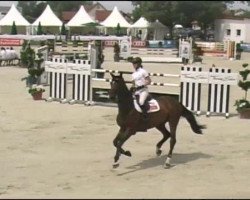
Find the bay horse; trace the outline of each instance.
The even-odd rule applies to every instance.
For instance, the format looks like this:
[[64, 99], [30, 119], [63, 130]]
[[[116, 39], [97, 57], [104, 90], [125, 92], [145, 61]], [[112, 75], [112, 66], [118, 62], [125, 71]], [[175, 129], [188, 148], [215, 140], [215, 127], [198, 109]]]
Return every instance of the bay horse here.
[[[159, 102], [160, 110], [156, 112], [148, 113], [148, 118], [149, 118], [147, 123], [144, 122], [142, 114], [135, 109], [134, 104], [134, 98], [132, 92], [128, 88], [124, 79], [121, 72], [117, 77], [112, 73], [110, 73], [112, 79], [110, 84], [111, 88], [109, 91], [109, 98], [113, 100], [117, 97], [118, 110], [118, 114], [116, 120], [117, 124], [120, 128], [118, 133], [113, 142], [113, 143], [116, 148], [116, 153], [114, 157], [114, 161], [113, 168], [119, 167], [118, 161], [121, 154], [128, 156], [132, 156], [130, 151], [125, 151], [122, 146], [130, 137], [140, 131], [145, 131], [145, 129], [156, 128], [163, 134], [163, 138], [157, 143], [156, 148], [156, 155], [159, 156], [162, 154], [161, 147], [166, 140], [170, 137], [170, 149], [168, 153], [167, 158], [164, 164], [164, 168], [168, 168], [171, 166], [170, 161], [172, 157], [173, 150], [176, 143], [176, 130], [179, 120], [181, 116], [185, 117], [189, 123], [191, 127], [192, 131], [198, 134], [202, 134], [202, 130], [207, 126], [198, 124], [193, 113], [183, 106], [182, 104], [172, 97], [166, 96], [161, 96], [155, 99]], [[170, 130], [169, 132], [165, 125], [168, 121]]]

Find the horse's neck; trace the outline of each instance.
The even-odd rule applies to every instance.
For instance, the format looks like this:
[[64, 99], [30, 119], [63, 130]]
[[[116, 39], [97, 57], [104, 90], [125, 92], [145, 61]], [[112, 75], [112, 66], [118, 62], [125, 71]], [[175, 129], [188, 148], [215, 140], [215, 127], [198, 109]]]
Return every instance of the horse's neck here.
[[124, 90], [119, 91], [118, 96], [118, 104], [119, 114], [124, 117], [126, 117], [131, 110], [134, 106], [133, 105], [133, 99], [132, 95], [128, 89], [126, 88], [124, 88]]

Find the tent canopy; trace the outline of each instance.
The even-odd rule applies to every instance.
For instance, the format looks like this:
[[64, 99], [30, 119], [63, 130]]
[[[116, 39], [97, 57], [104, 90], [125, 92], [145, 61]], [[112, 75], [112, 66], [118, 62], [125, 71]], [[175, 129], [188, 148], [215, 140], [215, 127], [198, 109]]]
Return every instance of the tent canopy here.
[[42, 26], [62, 26], [63, 23], [62, 22], [54, 13], [51, 9], [49, 5], [48, 4], [43, 12], [36, 20], [32, 25], [34, 26], [38, 26], [39, 22], [40, 22]]
[[149, 26], [149, 28], [158, 29], [165, 29], [168, 27], [166, 26], [160, 22], [159, 21], [159, 20], [154, 21], [156, 22], [151, 22]]
[[115, 6], [112, 12], [111, 13], [101, 24], [102, 25], [105, 27], [117, 27], [118, 23], [120, 24], [120, 27], [124, 27], [127, 28], [131, 26], [122, 15], [119, 11], [116, 6]]
[[140, 19], [138, 19], [132, 26], [131, 24], [131, 28], [148, 28], [150, 24], [144, 17], [140, 17]]
[[3, 26], [11, 26], [13, 25], [13, 21], [15, 21], [15, 25], [18, 26], [30, 26], [30, 24], [20, 13], [17, 9], [13, 3], [10, 9], [6, 15], [0, 20], [0, 25]]
[[81, 26], [85, 24], [91, 23], [95, 23], [95, 22], [89, 15], [84, 8], [82, 4], [80, 8], [78, 11], [74, 16], [66, 25], [70, 27], [71, 26]]

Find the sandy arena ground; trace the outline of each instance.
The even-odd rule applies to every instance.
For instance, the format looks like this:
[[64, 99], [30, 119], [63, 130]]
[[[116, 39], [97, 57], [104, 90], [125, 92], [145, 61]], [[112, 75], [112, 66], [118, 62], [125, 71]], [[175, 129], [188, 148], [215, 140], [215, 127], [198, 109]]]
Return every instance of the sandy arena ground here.
[[[28, 93], [25, 82], [20, 80], [27, 75], [27, 69], [16, 67], [0, 67], [0, 181], [0, 198], [102, 198], [106, 199], [117, 198], [250, 198], [250, 120], [240, 119], [232, 105], [235, 99], [242, 95], [242, 91], [238, 88], [232, 89], [230, 105], [231, 116], [227, 119], [223, 116], [212, 116], [208, 118], [204, 115], [197, 117], [198, 122], [208, 126], [203, 135], [195, 135], [185, 119], [181, 119], [177, 131], [177, 142], [175, 147], [172, 161], [173, 167], [169, 169], [162, 168], [169, 148], [169, 140], [162, 146], [163, 154], [159, 158], [155, 154], [155, 145], [161, 139], [161, 135], [156, 129], [152, 129], [145, 133], [140, 132], [130, 138], [124, 146], [125, 149], [130, 150], [132, 154], [131, 158], [122, 156], [120, 168], [112, 169], [113, 158], [115, 151], [112, 142], [118, 131], [118, 127], [115, 122], [117, 107], [94, 106], [90, 107], [79, 104], [72, 105], [55, 102], [34, 101]], [[221, 58], [204, 58], [204, 68], [210, 67], [214, 64], [219, 67], [229, 67], [236, 71], [240, 68], [242, 63], [250, 61], [249, 56], [244, 54], [242, 61], [228, 61]], [[145, 68], [153, 72], [157, 68], [159, 72], [174, 73], [180, 71], [180, 65], [169, 65], [145, 64]], [[104, 64], [105, 68], [119, 67], [119, 69], [129, 67], [122, 62], [114, 64], [111, 60], [106, 60]], [[48, 88], [43, 96], [48, 98]], [[204, 108], [206, 101], [206, 97], [204, 97]]]

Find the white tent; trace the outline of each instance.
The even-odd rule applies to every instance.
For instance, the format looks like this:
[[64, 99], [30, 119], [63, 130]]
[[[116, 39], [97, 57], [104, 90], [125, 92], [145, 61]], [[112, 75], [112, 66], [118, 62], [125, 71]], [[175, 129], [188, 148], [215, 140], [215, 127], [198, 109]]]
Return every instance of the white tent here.
[[95, 23], [95, 22], [89, 15], [84, 8], [82, 4], [80, 8], [78, 11], [73, 17], [66, 25], [70, 27], [73, 26], [78, 26], [78, 27], [83, 25], [84, 24], [91, 23]]
[[130, 26], [131, 30], [131, 35], [134, 36], [138, 37], [142, 40], [145, 40], [147, 36], [148, 32], [148, 28], [150, 25], [150, 24], [144, 17], [140, 17], [135, 23]]
[[40, 23], [43, 28], [43, 32], [47, 34], [57, 34], [59, 33], [63, 23], [62, 22], [54, 13], [51, 9], [49, 5], [48, 4], [42, 14], [38, 17], [32, 25], [32, 34], [34, 34], [34, 30], [36, 30], [37, 31], [39, 23], [40, 21]]
[[137, 20], [134, 24], [129, 27], [133, 28], [148, 28], [150, 24], [144, 17], [139, 17], [141, 18]]
[[117, 27], [118, 23], [120, 24], [120, 27], [127, 28], [131, 26], [122, 15], [119, 11], [117, 7], [115, 6], [113, 10], [109, 16], [101, 23], [102, 26], [107, 27]]
[[35, 21], [32, 25], [33, 26], [38, 26], [39, 22], [40, 22], [42, 26], [62, 26], [63, 23], [62, 22], [54, 13], [51, 9], [49, 5], [47, 5], [47, 6], [43, 12]]
[[168, 28], [163, 24], [157, 20], [154, 22], [149, 22], [143, 17], [142, 17], [136, 21], [130, 28], [132, 29], [132, 35], [138, 37], [142, 40], [146, 40], [147, 38], [148, 37], [152, 39], [153, 40], [162, 40], [168, 31]]
[[0, 20], [1, 33], [10, 33], [10, 32], [14, 21], [17, 28], [17, 31], [20, 35], [20, 33], [25, 34], [29, 34], [30, 30], [30, 28], [31, 24], [23, 17], [17, 9], [13, 3], [10, 9], [6, 15]]
[[0, 20], [0, 26], [11, 26], [13, 25], [13, 21], [15, 21], [15, 25], [18, 26], [30, 26], [30, 24], [20, 13], [17, 9], [13, 3], [10, 9], [6, 15]]

